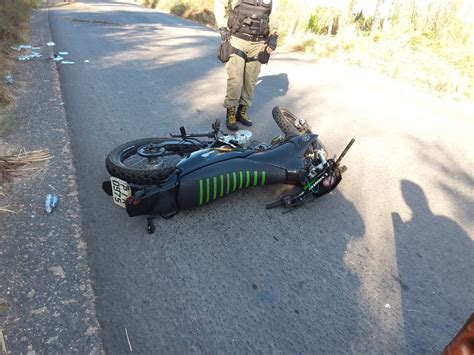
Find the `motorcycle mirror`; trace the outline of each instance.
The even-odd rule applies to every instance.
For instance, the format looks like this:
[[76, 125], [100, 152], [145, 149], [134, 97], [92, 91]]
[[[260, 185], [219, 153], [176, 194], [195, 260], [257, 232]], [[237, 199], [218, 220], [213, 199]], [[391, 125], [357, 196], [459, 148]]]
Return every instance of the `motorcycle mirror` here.
[[220, 120], [218, 119], [216, 119], [214, 123], [212, 125], [213, 130], [217, 132], [218, 131], [220, 130]]
[[346, 154], [351, 147], [355, 141], [355, 140], [356, 139], [352, 138], [348, 145], [345, 148], [337, 160], [336, 160], [335, 164], [337, 167], [340, 163], [342, 159]]

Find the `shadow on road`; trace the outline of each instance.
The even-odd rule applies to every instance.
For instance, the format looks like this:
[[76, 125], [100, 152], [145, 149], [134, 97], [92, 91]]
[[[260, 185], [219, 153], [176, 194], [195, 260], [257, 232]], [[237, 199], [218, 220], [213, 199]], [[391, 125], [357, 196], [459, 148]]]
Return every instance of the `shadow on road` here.
[[[419, 185], [404, 179], [401, 183], [401, 191], [404, 199], [412, 213], [411, 219], [404, 223], [397, 212], [392, 212], [399, 275], [391, 275], [401, 284], [401, 302], [403, 309], [404, 328], [406, 347], [410, 353], [418, 353], [439, 352], [455, 334], [451, 331], [460, 327], [474, 308], [474, 275], [474, 243], [460, 226], [449, 218], [433, 214], [430, 209], [427, 198]], [[445, 334], [444, 337], [434, 338], [432, 334]]]

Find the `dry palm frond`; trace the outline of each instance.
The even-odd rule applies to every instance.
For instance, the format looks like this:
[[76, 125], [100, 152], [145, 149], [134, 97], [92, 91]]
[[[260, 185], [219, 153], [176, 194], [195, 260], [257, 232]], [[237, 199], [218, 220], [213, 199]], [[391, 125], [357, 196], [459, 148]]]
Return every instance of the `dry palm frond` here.
[[14, 214], [19, 213], [12, 210], [10, 210], [4, 207], [0, 207], [0, 212], [1, 212], [16, 213]]
[[33, 170], [39, 168], [33, 165], [48, 161], [51, 157], [48, 149], [45, 149], [28, 152], [23, 152], [18, 154], [5, 156], [0, 156], [0, 181], [11, 181], [12, 178], [16, 176], [25, 176], [27, 171]]

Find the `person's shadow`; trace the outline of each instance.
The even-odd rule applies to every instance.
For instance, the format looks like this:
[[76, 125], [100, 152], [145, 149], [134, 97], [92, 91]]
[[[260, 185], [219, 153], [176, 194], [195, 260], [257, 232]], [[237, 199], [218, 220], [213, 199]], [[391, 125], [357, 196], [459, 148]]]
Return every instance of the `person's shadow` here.
[[401, 191], [405, 201], [412, 212], [412, 218], [404, 223], [397, 212], [393, 212], [392, 216], [395, 238], [399, 275], [391, 276], [401, 284], [401, 304], [403, 308], [403, 315], [406, 349], [408, 353], [423, 353], [440, 352], [456, 333], [474, 308], [474, 243], [458, 224], [446, 217], [433, 214], [430, 210], [426, 196], [419, 185], [405, 179], [401, 183]]

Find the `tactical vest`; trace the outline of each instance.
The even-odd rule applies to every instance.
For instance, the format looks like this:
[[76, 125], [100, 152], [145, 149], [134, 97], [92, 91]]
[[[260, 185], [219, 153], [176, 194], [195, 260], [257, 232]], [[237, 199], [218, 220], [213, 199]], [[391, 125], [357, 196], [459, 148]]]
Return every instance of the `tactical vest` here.
[[267, 37], [269, 33], [269, 18], [272, 8], [272, 0], [239, 0], [237, 4], [230, 13], [228, 21], [228, 27], [232, 33], [241, 33], [253, 36], [263, 37]]

